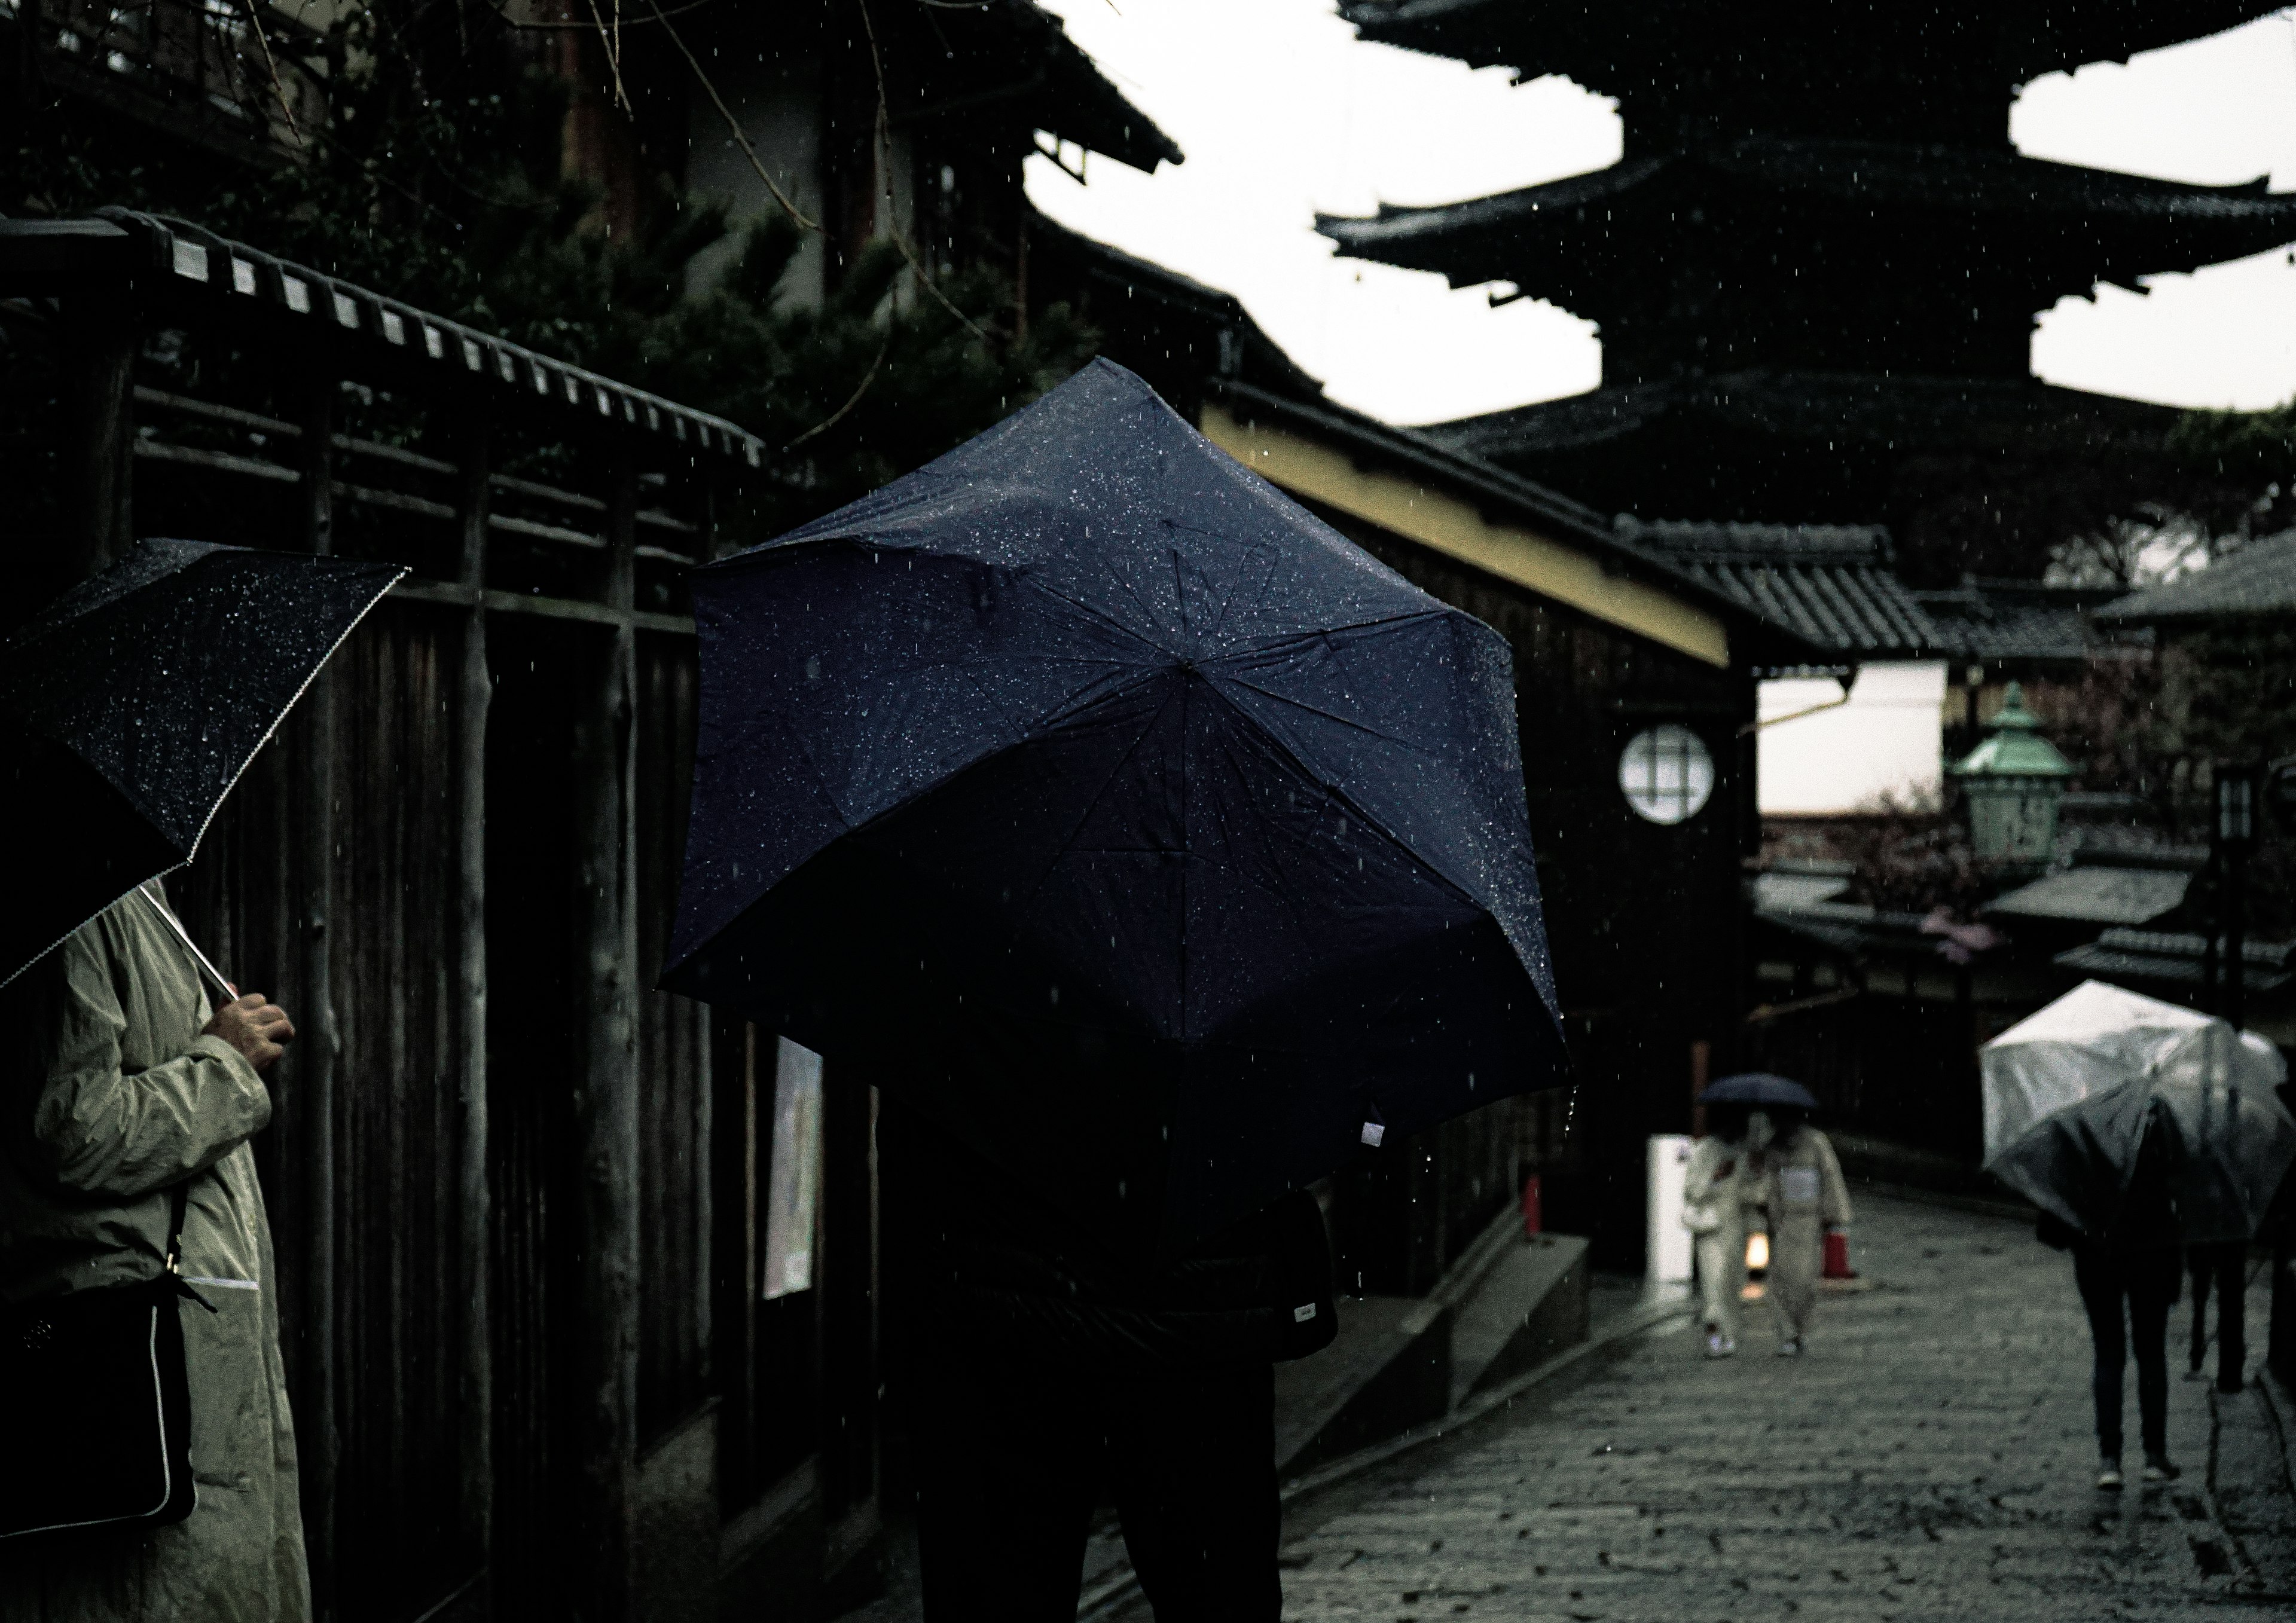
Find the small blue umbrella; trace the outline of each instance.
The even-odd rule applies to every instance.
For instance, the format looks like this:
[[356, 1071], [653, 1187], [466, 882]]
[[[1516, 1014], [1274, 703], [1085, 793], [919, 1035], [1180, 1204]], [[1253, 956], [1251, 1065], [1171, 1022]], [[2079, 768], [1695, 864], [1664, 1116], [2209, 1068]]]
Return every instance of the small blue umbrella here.
[[1791, 1107], [1814, 1111], [1819, 1107], [1816, 1099], [1801, 1085], [1771, 1073], [1751, 1072], [1739, 1074], [1715, 1080], [1705, 1088], [1698, 1099], [1702, 1104], [1734, 1103], [1755, 1107]]
[[1416, 589], [1195, 432], [1134, 374], [1102, 360], [973, 441], [857, 504], [693, 576], [701, 667], [701, 726], [679, 914], [662, 985], [782, 1031], [928, 1115], [1122, 1252], [1175, 1254], [1374, 1147], [1510, 1094], [1562, 1082], [1565, 1063], [1530, 848], [1509, 644], [1488, 626]]

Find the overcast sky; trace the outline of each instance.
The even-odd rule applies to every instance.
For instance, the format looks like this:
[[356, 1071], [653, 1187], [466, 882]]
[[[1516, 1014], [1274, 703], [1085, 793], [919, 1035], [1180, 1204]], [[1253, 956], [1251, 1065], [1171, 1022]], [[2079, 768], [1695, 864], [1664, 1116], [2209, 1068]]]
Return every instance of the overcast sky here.
[[[1078, 42], [1188, 153], [1152, 179], [1107, 160], [1090, 160], [1082, 187], [1042, 159], [1030, 160], [1029, 195], [1063, 224], [1237, 294], [1264, 327], [1341, 401], [1397, 422], [1424, 422], [1578, 392], [1599, 381], [1599, 345], [1586, 322], [1530, 299], [1493, 311], [1482, 289], [1448, 291], [1439, 276], [1336, 258], [1310, 226], [1314, 212], [1370, 213], [1380, 201], [1435, 204], [1603, 168], [1620, 156], [1620, 123], [1610, 101], [1554, 78], [1511, 88], [1505, 69], [1481, 70], [1357, 41], [1326, 0], [1046, 0]], [[2012, 110], [2012, 136], [2028, 155], [2218, 184], [2268, 176], [2274, 190], [2296, 190], [2296, 10], [2176, 48], [2035, 80]], [[2186, 275], [2160, 277], [2146, 296], [2108, 288], [2045, 314], [2032, 347], [2036, 372], [2058, 383], [2180, 405], [2262, 407], [2296, 397], [2296, 262], [2280, 251]]]

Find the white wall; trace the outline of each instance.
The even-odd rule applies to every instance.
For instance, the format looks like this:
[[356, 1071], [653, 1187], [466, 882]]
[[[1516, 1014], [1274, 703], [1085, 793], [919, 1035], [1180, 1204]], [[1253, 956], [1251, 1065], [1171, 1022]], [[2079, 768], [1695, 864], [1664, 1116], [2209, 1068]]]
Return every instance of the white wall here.
[[[1939, 794], [1942, 714], [1947, 669], [1942, 662], [1877, 663], [1862, 668], [1846, 705], [1764, 726], [1758, 740], [1759, 804], [1762, 813], [1833, 814], [1871, 808], [1882, 795], [1934, 801]], [[1758, 714], [1766, 722], [1841, 698], [1841, 684], [1827, 678], [1793, 678], [1760, 684]]]

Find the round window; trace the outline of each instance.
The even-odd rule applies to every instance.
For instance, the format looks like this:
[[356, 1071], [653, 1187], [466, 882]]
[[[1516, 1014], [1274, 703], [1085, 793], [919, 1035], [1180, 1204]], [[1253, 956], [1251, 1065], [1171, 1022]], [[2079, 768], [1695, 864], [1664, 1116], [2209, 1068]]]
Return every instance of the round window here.
[[1669, 724], [1639, 732], [1627, 743], [1620, 759], [1619, 776], [1621, 790], [1636, 812], [1645, 820], [1662, 824], [1677, 824], [1694, 816], [1708, 803], [1715, 783], [1713, 758], [1698, 735], [1685, 726]]

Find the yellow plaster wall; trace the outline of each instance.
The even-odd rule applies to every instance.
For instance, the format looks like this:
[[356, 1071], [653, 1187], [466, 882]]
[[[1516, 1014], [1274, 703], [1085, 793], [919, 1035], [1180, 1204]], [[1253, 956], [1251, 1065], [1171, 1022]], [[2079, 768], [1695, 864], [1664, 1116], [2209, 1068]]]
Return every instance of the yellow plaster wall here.
[[1730, 665], [1726, 627], [1712, 613], [1664, 589], [1606, 572], [1600, 558], [1520, 526], [1490, 522], [1472, 504], [1397, 474], [1358, 468], [1346, 455], [1292, 431], [1241, 421], [1219, 405], [1206, 404], [1200, 429], [1209, 439], [1283, 489], [1358, 518], [1501, 578], [1721, 668]]

